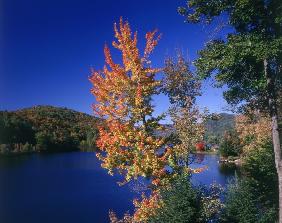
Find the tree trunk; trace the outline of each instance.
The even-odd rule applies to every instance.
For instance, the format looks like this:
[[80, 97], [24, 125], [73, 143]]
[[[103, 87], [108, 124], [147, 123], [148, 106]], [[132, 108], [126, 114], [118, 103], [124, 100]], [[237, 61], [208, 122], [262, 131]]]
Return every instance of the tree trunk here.
[[282, 177], [281, 170], [282, 172], [281, 166], [281, 162], [279, 168], [278, 172], [280, 173], [278, 173], [279, 183], [279, 223], [281, 223], [282, 221]]
[[279, 137], [278, 124], [278, 117], [276, 116], [272, 116], [272, 132], [273, 144], [275, 156], [275, 162], [278, 175], [279, 195], [279, 223], [282, 223], [282, 167], [280, 141]]
[[267, 83], [268, 98], [270, 115], [272, 120], [272, 138], [275, 157], [275, 162], [276, 168], [278, 175], [279, 198], [279, 223], [282, 223], [282, 164], [281, 147], [279, 134], [278, 117], [277, 102], [276, 98], [275, 85], [275, 79], [273, 75], [268, 70], [268, 63], [266, 59], [264, 61], [264, 72], [266, 77]]

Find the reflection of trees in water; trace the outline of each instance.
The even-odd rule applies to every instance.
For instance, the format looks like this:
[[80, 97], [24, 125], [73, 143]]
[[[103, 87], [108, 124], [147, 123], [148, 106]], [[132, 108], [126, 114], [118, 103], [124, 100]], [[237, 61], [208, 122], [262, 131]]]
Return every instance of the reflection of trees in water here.
[[23, 163], [30, 160], [31, 159], [31, 155], [29, 154], [21, 154], [17, 155], [3, 156], [0, 155], [0, 167], [3, 168], [10, 167], [14, 167], [22, 165], [22, 163]]
[[220, 165], [219, 163], [218, 169], [219, 167], [219, 172], [224, 175], [232, 175], [232, 176], [236, 173], [234, 172], [238, 173], [239, 171], [239, 170], [235, 164], [233, 163], [221, 163]]
[[204, 160], [205, 158], [205, 154], [194, 154], [194, 157], [195, 163], [201, 164]]

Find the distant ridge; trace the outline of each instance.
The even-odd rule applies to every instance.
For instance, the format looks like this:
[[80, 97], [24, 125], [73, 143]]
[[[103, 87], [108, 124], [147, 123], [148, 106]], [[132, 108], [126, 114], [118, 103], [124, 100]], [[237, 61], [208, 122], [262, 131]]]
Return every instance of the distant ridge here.
[[232, 114], [224, 113], [219, 113], [219, 119], [217, 120], [208, 120], [206, 123], [206, 135], [211, 136], [222, 137], [225, 131], [234, 129], [235, 127], [235, 119], [236, 115]]
[[[35, 106], [21, 109], [14, 111], [10, 112], [17, 115], [26, 120], [30, 121], [34, 127], [40, 129], [44, 127], [51, 131], [59, 128], [72, 127], [70, 126], [78, 127], [84, 129], [93, 127], [93, 124], [95, 127], [99, 119], [91, 115], [71, 109], [64, 107], [58, 107], [47, 105], [39, 105]], [[51, 125], [46, 125], [49, 121]], [[58, 126], [53, 126], [56, 124]]]
[[[223, 136], [226, 131], [231, 130], [235, 128], [235, 119], [236, 115], [234, 114], [222, 113], [218, 113], [220, 114], [216, 114], [220, 117], [216, 120], [210, 119], [205, 123], [206, 133], [205, 131], [205, 136], [208, 138], [212, 137], [216, 137], [219, 139]], [[165, 131], [157, 132], [158, 135], [162, 135], [163, 136], [168, 135], [175, 131], [173, 124], [163, 124], [166, 130]]]
[[[97, 131], [97, 124], [101, 122], [100, 119], [91, 115], [71, 109], [46, 105], [39, 105], [12, 111], [0, 111], [0, 133], [5, 136], [0, 137], [0, 144], [31, 143], [31, 144], [38, 143], [38, 137], [49, 142], [48, 150], [69, 150], [78, 149], [82, 141], [87, 141], [88, 136]], [[27, 123], [31, 127], [34, 134], [21, 140], [14, 140], [24, 137], [18, 137], [15, 135], [20, 134], [24, 135], [24, 131], [19, 129], [22, 124], [23, 122]], [[5, 123], [11, 123], [6, 125]]]

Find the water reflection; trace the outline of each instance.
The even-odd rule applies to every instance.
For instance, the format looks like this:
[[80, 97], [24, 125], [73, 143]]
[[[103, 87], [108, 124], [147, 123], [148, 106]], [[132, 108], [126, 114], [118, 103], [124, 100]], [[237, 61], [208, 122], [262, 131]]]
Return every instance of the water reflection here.
[[224, 175], [227, 176], [234, 176], [236, 172], [240, 171], [239, 170], [235, 164], [233, 163], [220, 163], [218, 167], [219, 168], [219, 172]]
[[196, 163], [200, 164], [204, 161], [205, 157], [205, 154], [194, 154], [194, 158]]
[[[108, 222], [108, 212], [110, 208], [117, 213], [119, 217], [128, 210], [133, 211], [132, 200], [136, 196], [137, 192], [142, 191], [146, 185], [146, 181], [141, 181], [130, 188], [131, 184], [120, 187], [115, 183], [123, 179], [117, 176], [113, 177], [109, 176], [106, 170], [100, 167], [100, 161], [98, 161], [94, 153], [87, 153], [75, 152], [73, 153], [47, 154], [37, 154], [0, 158], [0, 216], [1, 222], [9, 223], [20, 222], [39, 223], [62, 222], [74, 223], [79, 222], [89, 223], [96, 222]], [[234, 171], [233, 167], [220, 166], [218, 162], [219, 157], [216, 155], [195, 154], [191, 159], [195, 161], [190, 166], [195, 168], [200, 167], [207, 166], [208, 169], [191, 177], [194, 184], [204, 184], [208, 185], [215, 182], [224, 186], [228, 183], [228, 179], [234, 175]]]
[[122, 180], [117, 176], [113, 177], [109, 175], [106, 170], [101, 168], [100, 163], [97, 159], [94, 153], [85, 153], [75, 152], [73, 153], [47, 154], [34, 154], [27, 156], [3, 157], [0, 160], [0, 222], [10, 223], [21, 222], [38, 223], [65, 222], [72, 223], [81, 222], [85, 223], [100, 222], [109, 222], [108, 213], [110, 209], [114, 210], [120, 218], [127, 210], [133, 211], [132, 200], [135, 196], [128, 186], [120, 187], [115, 183]]
[[193, 154], [192, 156], [191, 154], [191, 159], [195, 161], [190, 165], [190, 167], [195, 168], [203, 167], [207, 167], [208, 168], [204, 171], [198, 174], [194, 174], [192, 177], [192, 182], [197, 185], [199, 184], [203, 184], [208, 185], [215, 182], [222, 185], [222, 186], [226, 186], [231, 178], [234, 176], [236, 171], [238, 171], [236, 165], [231, 164], [222, 164], [218, 162], [219, 160], [219, 156], [217, 155], [201, 154]]

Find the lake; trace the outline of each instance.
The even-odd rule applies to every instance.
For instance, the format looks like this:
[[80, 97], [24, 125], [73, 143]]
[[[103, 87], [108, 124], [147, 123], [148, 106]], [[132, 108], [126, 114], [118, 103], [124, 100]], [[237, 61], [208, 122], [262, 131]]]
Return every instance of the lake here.
[[[118, 186], [116, 182], [122, 178], [108, 175], [106, 170], [100, 167], [100, 161], [98, 161], [94, 153], [74, 152], [69, 153], [41, 154], [24, 155], [11, 157], [0, 157], [0, 223], [52, 223], [57, 222], [78, 223], [98, 223], [109, 222], [108, 213], [110, 209], [115, 211], [119, 217], [128, 210], [133, 212], [132, 200], [136, 195], [131, 186]], [[196, 156], [195, 162], [192, 167], [208, 166], [207, 170], [192, 177], [193, 184], [209, 184], [215, 181], [225, 186], [230, 178], [234, 175], [234, 168], [227, 168], [218, 164], [218, 155], [204, 155], [200, 154]]]

